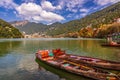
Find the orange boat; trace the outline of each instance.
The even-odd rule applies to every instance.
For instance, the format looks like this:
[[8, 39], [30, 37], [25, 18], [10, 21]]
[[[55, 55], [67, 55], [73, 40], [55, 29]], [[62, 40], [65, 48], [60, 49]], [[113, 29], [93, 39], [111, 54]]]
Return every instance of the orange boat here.
[[65, 52], [64, 54], [64, 51], [61, 51], [61, 53], [59, 53], [55, 50], [52, 51], [52, 53], [48, 50], [39, 50], [36, 54], [36, 58], [37, 58], [41, 61], [45, 63], [54, 67], [56, 67], [60, 69], [65, 70], [72, 73], [83, 76], [98, 80], [120, 80], [119, 76], [118, 76], [114, 74], [97, 68], [90, 67], [81, 63], [77, 63], [73, 61], [70, 61], [66, 59], [60, 58], [57, 57], [60, 56], [64, 56]]

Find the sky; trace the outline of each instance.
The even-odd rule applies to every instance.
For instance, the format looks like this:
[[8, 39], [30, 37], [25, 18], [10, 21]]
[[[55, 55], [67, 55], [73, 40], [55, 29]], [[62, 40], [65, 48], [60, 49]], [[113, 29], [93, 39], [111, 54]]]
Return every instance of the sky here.
[[79, 19], [96, 11], [100, 10], [104, 8], [120, 1], [120, 0], [0, 0], [0, 18], [8, 22], [14, 21], [27, 20], [31, 21], [32, 22], [42, 23], [47, 24], [51, 24], [57, 22], [59, 22], [64, 23], [72, 20]]

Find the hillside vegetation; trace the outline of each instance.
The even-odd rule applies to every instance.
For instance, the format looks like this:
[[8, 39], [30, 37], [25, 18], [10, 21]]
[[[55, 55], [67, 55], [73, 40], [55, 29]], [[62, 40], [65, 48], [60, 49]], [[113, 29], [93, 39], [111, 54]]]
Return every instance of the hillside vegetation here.
[[120, 23], [115, 22], [115, 23], [110, 24], [106, 24], [102, 25], [98, 28], [94, 28], [90, 27], [83, 28], [78, 32], [79, 34], [79, 36], [83, 37], [92, 38], [94, 37], [97, 38], [95, 37], [99, 38], [103, 38], [110, 34], [117, 33], [119, 33], [120, 31]]
[[20, 34], [19, 30], [14, 27], [10, 24], [1, 19], [0, 20], [0, 38], [19, 38], [23, 37], [21, 33]]
[[113, 4], [113, 5], [108, 7], [104, 9], [91, 14], [79, 20], [75, 20], [65, 23], [61, 25], [57, 25], [60, 26], [55, 29], [56, 30], [48, 31], [48, 34], [51, 35], [65, 34], [73, 32], [79, 31], [81, 28], [86, 27], [90, 25], [91, 25], [92, 28], [99, 28], [101, 25], [113, 23], [115, 21], [113, 20], [120, 17], [120, 2], [119, 2], [115, 4]]

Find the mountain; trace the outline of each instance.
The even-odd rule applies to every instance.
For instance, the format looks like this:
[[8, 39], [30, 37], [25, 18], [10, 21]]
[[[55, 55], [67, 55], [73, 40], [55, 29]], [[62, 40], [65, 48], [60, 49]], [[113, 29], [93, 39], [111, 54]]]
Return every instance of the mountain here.
[[101, 10], [86, 16], [87, 17], [82, 18], [78, 20], [74, 20], [63, 24], [56, 28], [55, 30], [48, 32], [48, 34], [51, 34], [52, 31], [52, 35], [65, 34], [71, 33], [72, 32], [76, 32], [80, 30], [81, 28], [85, 27], [90, 26], [94, 28], [96, 28], [100, 27], [100, 25], [112, 23], [114, 22], [114, 19], [119, 18], [120, 18], [120, 2], [117, 3], [112, 5]]
[[19, 30], [17, 29], [7, 22], [1, 19], [0, 20], [0, 38], [19, 38], [23, 37]]
[[23, 26], [27, 24], [28, 22], [28, 20], [23, 20], [25, 21], [14, 21], [9, 23], [12, 24], [14, 26]]
[[22, 26], [14, 26], [22, 32], [25, 32], [27, 34], [39, 33], [43, 33], [47, 31], [46, 30], [50, 27], [47, 25], [45, 25], [41, 23], [29, 22], [28, 23]]
[[41, 23], [28, 22], [25, 24], [17, 26], [18, 25], [14, 26], [20, 30], [20, 31], [24, 31], [29, 34], [37, 32], [42, 33], [44, 33], [51, 36], [59, 35], [63, 34], [61, 35], [66, 35], [70, 33], [78, 32], [81, 28], [85, 27], [90, 26], [93, 28], [97, 28], [104, 24], [109, 24], [114, 22], [114, 19], [119, 18], [120, 18], [120, 2], [117, 3], [112, 5], [101, 10], [86, 16], [86, 17], [76, 20], [71, 21], [66, 23], [60, 24], [62, 23], [57, 22], [50, 25], [46, 25]]
[[62, 24], [58, 22], [57, 22], [50, 25], [46, 25], [41, 23], [30, 22], [25, 20], [23, 21], [18, 21], [10, 22], [10, 24], [11, 24], [22, 32], [25, 32], [27, 34], [39, 33], [43, 34], [41, 33], [45, 33], [51, 30], [55, 30], [55, 28], [56, 28], [60, 25]]

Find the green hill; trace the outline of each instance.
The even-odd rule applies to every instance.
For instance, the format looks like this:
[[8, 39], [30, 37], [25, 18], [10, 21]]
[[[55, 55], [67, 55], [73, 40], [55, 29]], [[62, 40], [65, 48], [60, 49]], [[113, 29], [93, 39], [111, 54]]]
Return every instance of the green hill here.
[[19, 31], [19, 30], [14, 27], [10, 24], [1, 19], [0, 20], [0, 38], [21, 38], [22, 36], [22, 35]]

